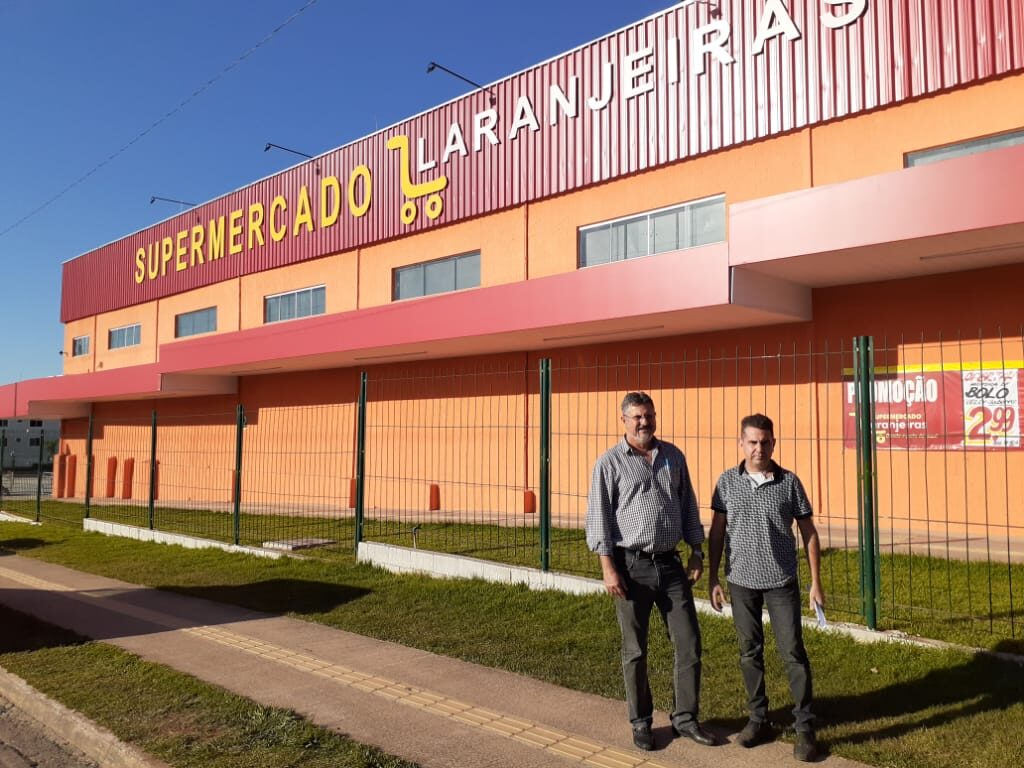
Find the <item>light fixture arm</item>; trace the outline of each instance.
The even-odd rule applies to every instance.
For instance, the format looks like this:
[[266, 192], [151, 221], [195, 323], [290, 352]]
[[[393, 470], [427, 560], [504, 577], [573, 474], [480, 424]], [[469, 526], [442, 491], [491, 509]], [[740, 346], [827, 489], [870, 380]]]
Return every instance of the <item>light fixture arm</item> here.
[[426, 72], [429, 74], [437, 68], [456, 78], [468, 84], [473, 86], [478, 90], [482, 91], [488, 94], [489, 98], [489, 102], [493, 107], [497, 102], [497, 98], [493, 91], [486, 87], [438, 63], [431, 61], [428, 65]]

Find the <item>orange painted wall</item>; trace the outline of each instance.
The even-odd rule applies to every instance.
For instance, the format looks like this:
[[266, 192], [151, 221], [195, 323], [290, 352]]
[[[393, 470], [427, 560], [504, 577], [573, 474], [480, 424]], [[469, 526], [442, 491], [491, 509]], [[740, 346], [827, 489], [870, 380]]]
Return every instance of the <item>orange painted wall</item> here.
[[326, 285], [326, 312], [333, 313], [348, 311], [356, 308], [358, 274], [357, 269], [357, 252], [351, 251], [264, 272], [243, 276], [240, 280], [241, 294], [240, 305], [241, 329], [263, 326], [264, 298], [269, 295], [322, 285]]
[[790, 135], [699, 158], [594, 187], [583, 191], [531, 204], [529, 212], [530, 278], [574, 271], [577, 267], [577, 232], [579, 227], [701, 198], [725, 193], [728, 204], [804, 188], [810, 185], [810, 153], [807, 130]]
[[[908, 367], [933, 362], [1024, 361], [1021, 326], [1009, 327], [1002, 318], [1017, 285], [1024, 284], [1024, 264], [922, 279], [817, 290], [814, 322], [553, 351], [552, 460], [553, 516], [556, 526], [581, 527], [593, 460], [619, 438], [618, 405], [625, 390], [643, 389], [655, 396], [660, 434], [686, 451], [706, 524], [710, 523], [709, 500], [718, 474], [739, 460], [738, 421], [745, 414], [760, 410], [775, 418], [779, 440], [777, 459], [801, 476], [815, 505], [820, 526], [835, 540], [856, 541], [856, 454], [843, 437], [853, 336], [866, 333], [876, 336], [879, 363]], [[538, 355], [511, 354], [370, 368], [367, 432], [367, 516], [409, 526], [427, 520], [430, 485], [439, 486], [442, 517], [506, 525], [534, 525], [536, 518], [523, 513], [523, 489], [538, 490]], [[351, 369], [250, 377], [241, 381], [240, 397], [249, 416], [244, 435], [243, 509], [298, 515], [347, 515], [353, 473], [358, 372]], [[1024, 524], [1024, 451], [889, 450], [878, 451], [879, 511], [884, 543], [904, 539], [930, 528], [945, 537], [1005, 533]], [[136, 457], [136, 498], [147, 498], [149, 411], [159, 410], [160, 498], [227, 510], [234, 464], [234, 397], [97, 405], [96, 489], [103, 489], [107, 455]], [[77, 456], [84, 454], [84, 433], [64, 442]], [[958, 298], [959, 315], [949, 313], [952, 297]]]
[[900, 106], [861, 115], [813, 128], [814, 185], [828, 184], [897, 170], [904, 167], [904, 153], [941, 146], [963, 140], [1024, 128], [1024, 74], [908, 103]]
[[158, 344], [174, 343], [175, 340], [176, 315], [212, 307], [217, 307], [217, 333], [227, 333], [239, 330], [239, 280], [231, 280], [160, 300], [159, 309]]
[[[91, 372], [94, 370], [97, 345], [96, 330], [97, 317], [90, 317], [66, 324], [64, 328], [63, 359], [62, 371], [65, 375]], [[89, 353], [76, 357], [72, 355], [74, 337], [89, 336]]]
[[[158, 303], [154, 301], [97, 316], [95, 334], [93, 340], [95, 347], [95, 370], [106, 370], [155, 362], [157, 358], [157, 337]], [[112, 350], [108, 348], [108, 333], [112, 329], [134, 324], [141, 323], [141, 340], [139, 345]]]
[[525, 278], [524, 248], [525, 236], [523, 219], [524, 209], [518, 208], [489, 216], [458, 223], [451, 226], [365, 248], [361, 250], [359, 307], [364, 308], [392, 303], [392, 272], [395, 268], [479, 250], [481, 254], [481, 285], [487, 286], [515, 282]]

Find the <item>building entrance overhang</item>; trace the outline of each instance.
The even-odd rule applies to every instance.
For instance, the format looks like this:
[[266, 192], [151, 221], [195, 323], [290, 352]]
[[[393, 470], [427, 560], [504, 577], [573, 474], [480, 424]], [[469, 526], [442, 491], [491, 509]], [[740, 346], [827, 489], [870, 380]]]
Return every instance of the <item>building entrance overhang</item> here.
[[1024, 146], [1014, 146], [865, 178], [733, 205], [730, 210], [730, 265], [814, 288], [898, 279], [983, 268], [1024, 261]]

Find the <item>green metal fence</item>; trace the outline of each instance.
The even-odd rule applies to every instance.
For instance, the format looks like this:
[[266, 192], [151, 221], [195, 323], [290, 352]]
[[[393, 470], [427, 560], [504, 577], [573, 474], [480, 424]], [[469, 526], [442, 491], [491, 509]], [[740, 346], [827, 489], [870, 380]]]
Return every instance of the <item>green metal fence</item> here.
[[[328, 405], [248, 406], [223, 400], [208, 409], [170, 405], [151, 411], [106, 411], [64, 427], [84, 445], [85, 455], [57, 457], [53, 494], [41, 483], [0, 488], [0, 508], [31, 519], [78, 524], [83, 516], [239, 544], [286, 548], [318, 546], [350, 551], [360, 539], [597, 577], [597, 559], [586, 547], [583, 531], [591, 467], [599, 454], [620, 439], [619, 403], [626, 390], [648, 390], [656, 401], [659, 435], [685, 451], [706, 527], [712, 514], [707, 507], [717, 475], [740, 459], [737, 427], [743, 415], [760, 410], [776, 419], [778, 461], [801, 476], [813, 503], [824, 549], [822, 571], [831, 617], [971, 642], [981, 634], [1015, 639], [1021, 636], [1024, 572], [1019, 430], [1008, 423], [1018, 404], [1004, 385], [978, 396], [984, 381], [1006, 384], [1024, 366], [1021, 342], [990, 334], [975, 340], [866, 338], [710, 349], [683, 349], [668, 355], [653, 347], [631, 355], [568, 351], [546, 358], [513, 354], [485, 362], [421, 364], [367, 371]], [[979, 438], [973, 412], [999, 419]]]

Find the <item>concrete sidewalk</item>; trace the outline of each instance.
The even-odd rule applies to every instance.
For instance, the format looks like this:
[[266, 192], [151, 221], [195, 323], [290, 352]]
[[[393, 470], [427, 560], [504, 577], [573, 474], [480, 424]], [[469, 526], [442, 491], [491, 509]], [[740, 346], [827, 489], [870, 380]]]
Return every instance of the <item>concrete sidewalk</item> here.
[[[655, 730], [660, 750], [645, 754], [632, 746], [623, 703], [562, 688], [517, 675], [290, 618], [260, 613], [129, 584], [14, 555], [0, 557], [0, 603], [124, 649], [262, 703], [295, 710], [313, 722], [430, 768], [483, 766], [564, 768], [576, 764], [614, 768], [691, 768], [796, 766], [789, 743], [772, 743], [748, 751], [730, 743], [712, 749], [684, 740], [673, 740], [665, 713], [656, 713]], [[861, 764], [831, 756], [826, 762], [837, 768]], [[731, 741], [734, 734], [719, 732], [718, 737]]]

